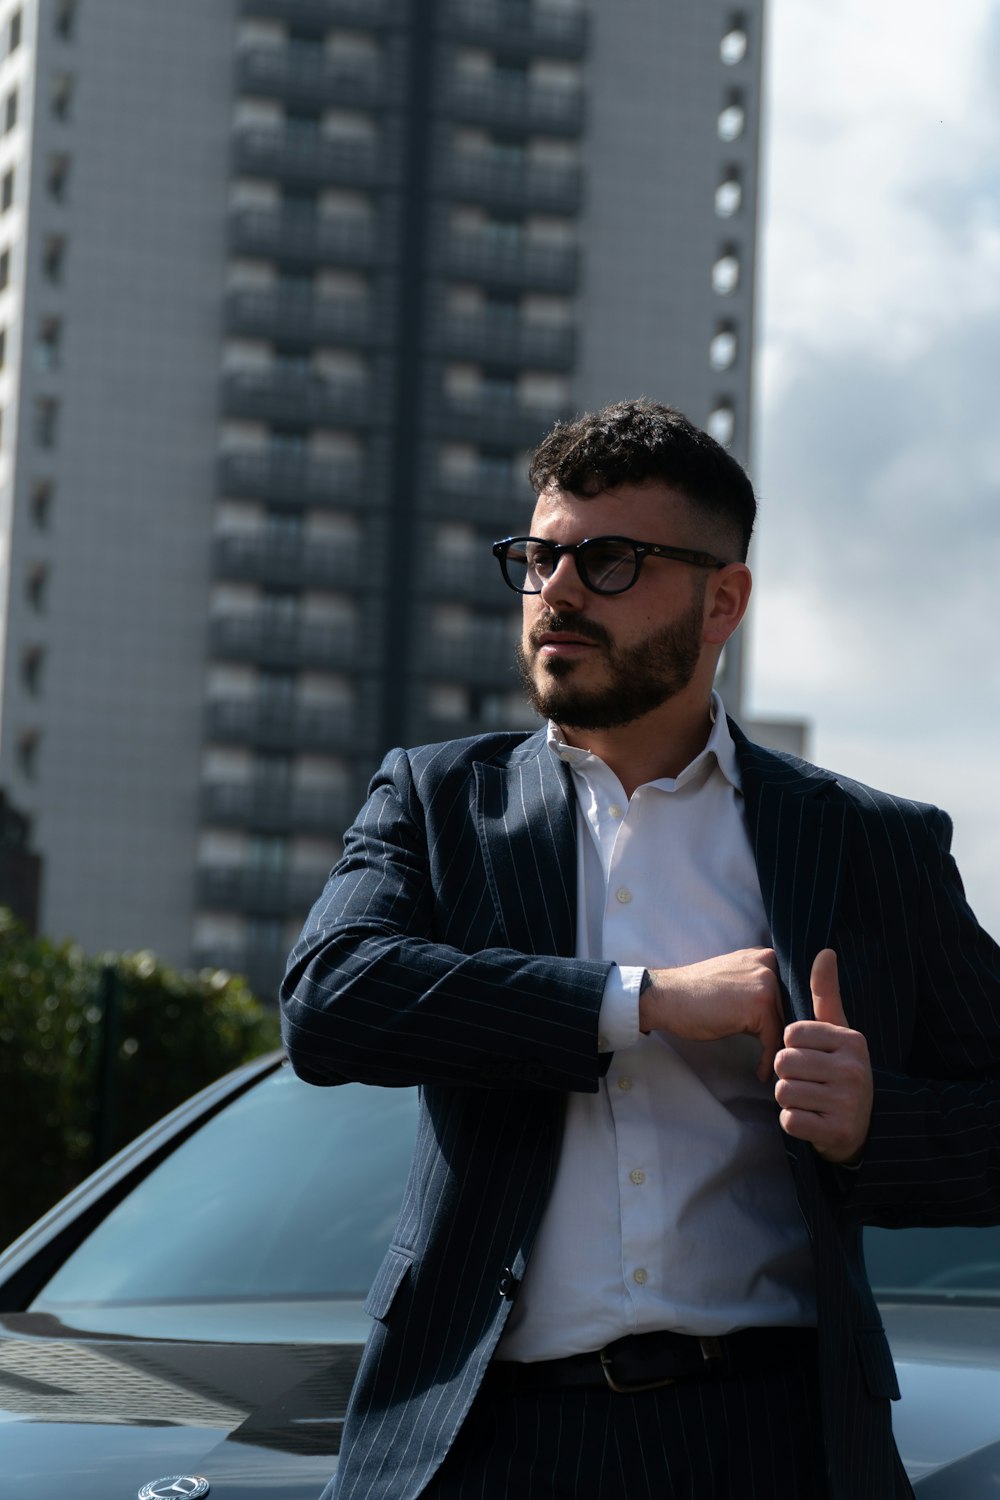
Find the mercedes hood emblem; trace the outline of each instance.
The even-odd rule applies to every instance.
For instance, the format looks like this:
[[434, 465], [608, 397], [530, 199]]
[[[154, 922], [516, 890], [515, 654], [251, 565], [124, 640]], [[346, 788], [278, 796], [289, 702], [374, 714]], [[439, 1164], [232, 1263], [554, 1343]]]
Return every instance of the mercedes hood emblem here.
[[159, 1478], [144, 1485], [138, 1492], [138, 1500], [195, 1500], [208, 1494], [210, 1487], [209, 1481], [201, 1477], [189, 1475], [176, 1475]]

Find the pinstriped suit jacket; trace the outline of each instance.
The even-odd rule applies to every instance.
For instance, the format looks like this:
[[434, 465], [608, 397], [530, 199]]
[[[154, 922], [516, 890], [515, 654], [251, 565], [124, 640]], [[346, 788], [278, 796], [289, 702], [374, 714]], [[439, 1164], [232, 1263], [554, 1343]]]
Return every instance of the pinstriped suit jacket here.
[[[573, 785], [539, 734], [499, 734], [389, 754], [293, 954], [282, 992], [286, 1047], [297, 1073], [315, 1083], [421, 1084], [421, 1111], [415, 1155], [396, 1233], [366, 1304], [376, 1321], [358, 1376], [335, 1488], [340, 1500], [411, 1500], [426, 1486], [455, 1436], [499, 1337], [547, 1198], [560, 1141], [566, 1090], [596, 1091], [611, 1058], [597, 1052], [597, 1022], [608, 964], [575, 959], [576, 842]], [[864, 1269], [860, 1237], [863, 1224], [979, 1224], [1000, 1220], [1000, 951], [973, 919], [948, 850], [951, 823], [938, 809], [891, 797], [749, 743], [733, 725], [751, 836], [788, 1018], [811, 1016], [809, 977], [813, 956], [826, 945], [836, 948], [846, 1014], [867, 1037], [875, 1071], [875, 1109], [863, 1167], [849, 1173], [828, 1167], [804, 1143], [786, 1140], [789, 1163], [815, 1255], [827, 1459], [832, 1500], [878, 1500], [911, 1494], [892, 1445], [888, 1402], [899, 1390]]]

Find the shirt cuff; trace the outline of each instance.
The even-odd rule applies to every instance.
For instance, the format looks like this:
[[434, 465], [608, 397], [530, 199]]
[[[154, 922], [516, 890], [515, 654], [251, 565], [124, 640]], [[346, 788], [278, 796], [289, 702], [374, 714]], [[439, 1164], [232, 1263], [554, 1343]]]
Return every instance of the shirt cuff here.
[[641, 967], [613, 965], [609, 973], [604, 990], [599, 1016], [598, 1048], [600, 1052], [611, 1052], [636, 1046], [639, 1036], [639, 1021], [638, 1012], [640, 984], [646, 969]]

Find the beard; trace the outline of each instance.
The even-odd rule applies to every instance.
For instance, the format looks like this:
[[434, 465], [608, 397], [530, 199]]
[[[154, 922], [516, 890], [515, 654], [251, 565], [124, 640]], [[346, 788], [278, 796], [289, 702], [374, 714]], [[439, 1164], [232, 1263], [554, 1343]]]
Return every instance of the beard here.
[[[535, 621], [528, 638], [528, 649], [521, 640], [516, 647], [517, 664], [531, 707], [542, 717], [571, 728], [589, 731], [614, 729], [629, 723], [656, 709], [690, 685], [701, 655], [703, 614], [700, 596], [680, 619], [628, 646], [616, 646], [608, 630], [582, 615], [549, 613]], [[547, 661], [535, 672], [541, 635], [561, 630], [592, 640], [603, 648], [607, 667], [607, 685], [587, 688], [572, 681], [580, 662], [561, 658]]]

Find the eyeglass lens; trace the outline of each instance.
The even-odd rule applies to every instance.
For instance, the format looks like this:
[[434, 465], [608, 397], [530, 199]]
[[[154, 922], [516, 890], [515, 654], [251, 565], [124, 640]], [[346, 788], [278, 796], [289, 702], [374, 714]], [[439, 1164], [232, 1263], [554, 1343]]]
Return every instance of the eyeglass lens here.
[[[579, 545], [574, 552], [577, 569], [585, 585], [599, 592], [617, 592], [628, 588], [635, 580], [638, 559], [630, 542], [617, 539], [596, 539]], [[507, 570], [514, 587], [522, 591], [537, 592], [554, 571], [556, 563], [555, 549], [551, 546], [533, 539], [518, 539], [507, 550]]]

